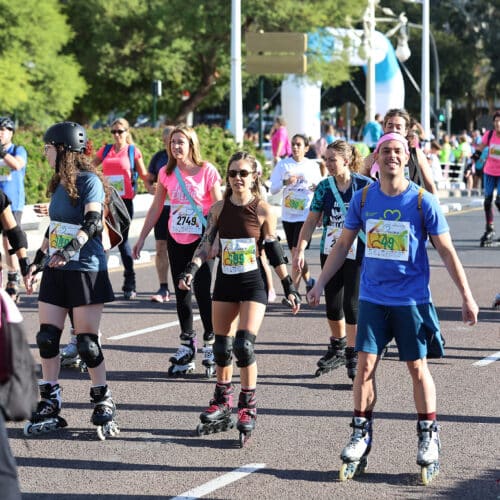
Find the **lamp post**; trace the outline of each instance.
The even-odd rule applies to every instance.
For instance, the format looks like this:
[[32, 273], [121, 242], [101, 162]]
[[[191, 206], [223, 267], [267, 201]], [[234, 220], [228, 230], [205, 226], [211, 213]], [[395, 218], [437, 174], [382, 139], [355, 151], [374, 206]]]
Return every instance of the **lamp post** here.
[[231, 79], [230, 102], [230, 127], [237, 144], [241, 145], [243, 141], [243, 123], [242, 100], [242, 86], [241, 63], [241, 0], [232, 0], [231, 7]]
[[364, 37], [364, 48], [366, 55], [367, 62], [366, 79], [366, 90], [365, 113], [365, 122], [373, 121], [375, 116], [375, 64], [373, 54], [375, 23], [375, 7], [379, 0], [368, 0], [368, 5], [365, 11], [363, 19]]
[[422, 0], [422, 66], [421, 101], [421, 123], [425, 133], [426, 138], [430, 138], [431, 133], [430, 124], [430, 57], [429, 35], [430, 29], [429, 25], [430, 21], [429, 10], [429, 0]]

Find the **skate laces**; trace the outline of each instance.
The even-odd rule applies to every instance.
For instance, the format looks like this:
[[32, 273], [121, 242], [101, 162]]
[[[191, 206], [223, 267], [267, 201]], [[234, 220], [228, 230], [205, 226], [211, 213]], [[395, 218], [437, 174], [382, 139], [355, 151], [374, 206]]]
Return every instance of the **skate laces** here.
[[179, 359], [186, 355], [190, 355], [192, 353], [192, 349], [189, 347], [185, 345], [180, 345], [175, 354], [174, 353], [174, 358]]

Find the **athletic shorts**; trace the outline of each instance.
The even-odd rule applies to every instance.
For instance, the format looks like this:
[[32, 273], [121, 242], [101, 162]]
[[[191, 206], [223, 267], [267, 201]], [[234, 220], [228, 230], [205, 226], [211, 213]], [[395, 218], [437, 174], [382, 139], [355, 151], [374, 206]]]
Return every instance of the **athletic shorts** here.
[[268, 300], [267, 287], [265, 275], [259, 260], [259, 269], [235, 275], [229, 275], [223, 274], [220, 263], [217, 269], [217, 273], [212, 298], [213, 301], [227, 302], [240, 303], [238, 302], [251, 301], [266, 304]]
[[154, 227], [154, 234], [155, 240], [160, 241], [166, 241], [168, 233], [168, 222], [170, 211], [170, 205], [164, 205], [164, 206], [159, 218]]
[[[287, 239], [287, 243], [290, 250], [293, 248], [297, 247], [300, 232], [304, 222], [303, 221], [293, 222], [289, 222], [283, 221], [282, 224]], [[306, 249], [308, 249], [310, 244], [310, 240], [309, 239]]]
[[444, 355], [438, 317], [433, 303], [404, 306], [384, 306], [361, 300], [359, 304], [358, 323], [356, 339], [356, 350], [363, 352], [380, 355], [389, 342], [394, 339], [398, 347], [400, 361], [412, 361], [426, 357], [428, 343], [433, 336], [438, 341]]
[[498, 197], [500, 195], [500, 176], [493, 176], [485, 173], [483, 177], [483, 188], [485, 196], [493, 196], [495, 189]]
[[102, 304], [114, 301], [114, 295], [109, 276], [107, 271], [89, 272], [91, 271], [62, 271], [64, 270], [46, 268], [43, 272], [40, 287], [38, 300], [47, 303], [66, 308], [70, 308], [93, 304]]
[[16, 222], [19, 227], [21, 227], [21, 223], [22, 219], [23, 211], [12, 211], [12, 213]]

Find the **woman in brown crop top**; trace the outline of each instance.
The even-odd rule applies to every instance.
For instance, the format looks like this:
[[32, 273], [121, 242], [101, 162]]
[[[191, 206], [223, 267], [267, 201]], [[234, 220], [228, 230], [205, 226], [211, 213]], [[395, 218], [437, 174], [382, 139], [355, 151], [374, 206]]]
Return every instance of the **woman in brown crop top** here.
[[232, 353], [240, 370], [241, 388], [238, 404], [238, 418], [237, 427], [240, 433], [240, 446], [245, 443], [255, 426], [256, 414], [255, 392], [257, 379], [257, 368], [254, 351], [254, 344], [266, 310], [267, 292], [259, 258], [262, 248], [282, 282], [285, 296], [291, 302], [293, 315], [300, 309], [300, 298], [287, 271], [282, 248], [276, 238], [276, 218], [270, 206], [260, 198], [260, 190], [255, 158], [245, 152], [237, 152], [229, 159], [226, 177], [226, 189], [223, 200], [216, 202], [211, 208], [207, 218], [207, 228], [193, 257], [180, 279], [179, 288], [189, 288], [197, 270], [209, 256], [217, 234], [220, 240], [220, 258], [212, 300], [212, 315], [214, 324], [215, 340], [213, 351], [216, 364], [217, 384], [208, 409], [201, 414], [197, 430], [200, 435], [227, 430], [234, 427], [234, 418], [231, 414], [234, 389], [231, 383], [233, 374]]

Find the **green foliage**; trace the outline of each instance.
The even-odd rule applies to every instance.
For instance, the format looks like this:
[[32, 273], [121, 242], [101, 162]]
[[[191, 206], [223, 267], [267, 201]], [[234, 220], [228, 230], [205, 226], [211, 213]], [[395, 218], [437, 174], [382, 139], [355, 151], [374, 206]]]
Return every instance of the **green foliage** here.
[[[16, 131], [13, 139], [14, 143], [25, 147], [28, 153], [28, 163], [25, 181], [26, 197], [27, 204], [48, 201], [46, 194], [47, 185], [53, 173], [43, 154], [43, 139], [44, 129], [37, 128], [33, 129], [23, 129]], [[200, 141], [203, 158], [212, 163], [218, 168], [220, 175], [224, 177], [228, 159], [233, 153], [239, 149], [230, 134], [219, 127], [200, 126], [196, 128]], [[146, 167], [154, 154], [164, 147], [161, 138], [161, 130], [149, 128], [139, 128], [133, 130], [133, 140], [142, 153]], [[102, 145], [113, 141], [108, 129], [89, 129], [87, 133], [96, 152]], [[254, 144], [246, 142], [243, 148], [257, 156], [264, 167], [265, 161], [263, 155], [257, 152]], [[140, 178], [138, 188], [140, 192], [146, 192]]]

